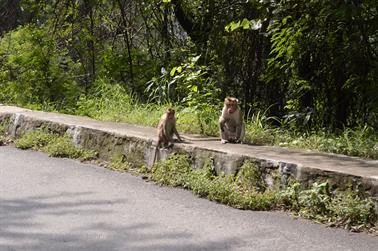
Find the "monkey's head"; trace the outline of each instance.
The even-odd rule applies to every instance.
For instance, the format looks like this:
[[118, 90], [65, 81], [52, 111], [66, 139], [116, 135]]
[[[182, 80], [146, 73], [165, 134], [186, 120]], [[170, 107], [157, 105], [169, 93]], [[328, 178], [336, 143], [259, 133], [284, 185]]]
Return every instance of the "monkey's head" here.
[[173, 119], [175, 115], [175, 110], [172, 108], [168, 108], [166, 111], [167, 118], [169, 119]]
[[227, 113], [230, 114], [234, 113], [238, 108], [238, 106], [239, 100], [237, 98], [231, 97], [226, 97], [224, 101], [224, 105], [227, 110]]

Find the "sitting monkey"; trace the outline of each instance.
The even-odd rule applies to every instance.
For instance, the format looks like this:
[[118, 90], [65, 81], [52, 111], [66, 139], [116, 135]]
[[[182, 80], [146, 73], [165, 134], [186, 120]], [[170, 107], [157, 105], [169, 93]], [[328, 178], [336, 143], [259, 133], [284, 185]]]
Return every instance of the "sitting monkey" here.
[[240, 111], [238, 106], [239, 100], [233, 97], [226, 97], [224, 101], [224, 106], [222, 110], [222, 113], [219, 119], [219, 123], [221, 138], [221, 143], [224, 144], [229, 142], [234, 143], [243, 143], [245, 132], [245, 127], [242, 115]]
[[153, 161], [153, 165], [156, 161], [157, 153], [161, 145], [165, 148], [173, 146], [173, 141], [174, 143], [173, 137], [175, 134], [178, 139], [181, 143], [182, 140], [176, 128], [176, 125], [175, 110], [171, 108], [168, 108], [164, 114], [162, 116], [157, 127], [158, 139], [156, 148]]

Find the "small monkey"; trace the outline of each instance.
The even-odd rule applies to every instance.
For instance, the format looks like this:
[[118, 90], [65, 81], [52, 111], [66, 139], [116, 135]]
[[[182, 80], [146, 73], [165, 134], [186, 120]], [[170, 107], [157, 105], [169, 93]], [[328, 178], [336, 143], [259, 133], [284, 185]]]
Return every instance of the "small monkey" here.
[[168, 108], [161, 118], [157, 128], [158, 135], [158, 139], [154, 157], [153, 164], [155, 163], [157, 155], [157, 152], [161, 145], [163, 145], [163, 147], [169, 147], [173, 146], [173, 135], [175, 134], [179, 141], [181, 142], [182, 140], [176, 128], [176, 125], [175, 110], [171, 108]]
[[219, 123], [221, 139], [221, 143], [224, 144], [229, 142], [236, 143], [242, 143], [245, 135], [245, 127], [242, 115], [238, 106], [239, 102], [238, 98], [230, 97], [226, 97], [224, 101], [224, 106], [222, 110], [222, 113], [219, 119]]

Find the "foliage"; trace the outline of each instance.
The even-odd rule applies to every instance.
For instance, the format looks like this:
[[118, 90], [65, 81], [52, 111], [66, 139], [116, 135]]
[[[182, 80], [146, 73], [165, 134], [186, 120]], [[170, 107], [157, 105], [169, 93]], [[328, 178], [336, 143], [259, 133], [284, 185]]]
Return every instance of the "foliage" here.
[[48, 153], [51, 157], [61, 157], [76, 158], [84, 161], [92, 159], [96, 157], [96, 152], [92, 150], [85, 150], [78, 147], [72, 143], [72, 139], [67, 135], [61, 136], [48, 132], [47, 129], [37, 129], [24, 134], [19, 138], [15, 140], [16, 147], [23, 149], [27, 149], [31, 148], [35, 150], [41, 150]]
[[216, 175], [213, 170], [211, 164], [207, 163], [202, 169], [196, 170], [191, 169], [188, 156], [184, 155], [174, 155], [166, 160], [158, 162], [151, 170], [151, 179], [160, 184], [172, 186], [181, 186], [190, 189], [195, 193], [202, 197], [238, 208], [265, 210], [276, 207], [276, 203], [278, 202], [278, 198], [272, 190], [267, 190], [262, 193], [257, 191], [259, 188], [248, 187], [248, 181], [247, 180], [256, 169], [248, 162], [244, 164], [243, 171], [236, 178], [232, 175]]
[[190, 170], [190, 168], [188, 156], [184, 155], [174, 155], [165, 161], [157, 162], [154, 166], [151, 171], [151, 178], [160, 184], [165, 185], [174, 186], [184, 186], [187, 179], [187, 176]]
[[56, 157], [63, 157], [79, 159], [83, 161], [88, 160], [95, 158], [97, 154], [95, 151], [91, 150], [85, 150], [75, 145], [70, 137], [66, 135], [59, 137], [54, 137], [50, 143], [41, 149], [49, 154], [49, 156]]
[[116, 154], [111, 157], [111, 159], [110, 168], [114, 170], [125, 171], [130, 170], [132, 167], [132, 165], [126, 160], [124, 155], [122, 154]]
[[336, 193], [331, 202], [328, 209], [332, 212], [332, 222], [338, 226], [343, 226], [348, 229], [355, 231], [359, 231], [365, 227], [370, 225], [377, 219], [374, 215], [374, 202], [369, 198], [364, 198], [360, 196], [357, 192], [349, 188], [348, 190]]
[[39, 129], [24, 133], [21, 137], [15, 140], [15, 144], [17, 148], [23, 149], [27, 149], [31, 148], [37, 150], [42, 148], [51, 142], [54, 137], [54, 135], [50, 133], [45, 129]]
[[[82, 95], [79, 100], [77, 104], [78, 108], [76, 112], [79, 115], [84, 115], [92, 117], [97, 118], [101, 117], [102, 119], [109, 120], [118, 118], [122, 114], [131, 107], [133, 101], [130, 96], [121, 85], [117, 84], [113, 84], [104, 79], [97, 79], [93, 85], [88, 91], [88, 95]], [[109, 118], [106, 116], [110, 116]]]
[[249, 118], [246, 122], [246, 133], [245, 138], [246, 142], [249, 142], [255, 144], [262, 145], [269, 144], [273, 144], [275, 140], [275, 135], [279, 134], [278, 133], [278, 130], [269, 125], [269, 120], [271, 120], [271, 118], [266, 117], [265, 113], [260, 113], [262, 112], [258, 111]]
[[368, 229], [375, 225], [376, 218], [374, 211], [375, 206], [373, 201], [357, 189], [349, 187], [347, 190], [340, 190], [330, 191], [328, 182], [318, 183], [316, 182], [306, 189], [301, 188], [298, 182], [291, 181], [286, 190], [280, 192], [281, 199], [286, 206], [303, 217], [315, 220], [319, 222], [326, 223], [336, 226], [341, 226], [354, 231], [360, 231], [367, 228]]
[[48, 32], [44, 29], [29, 25], [18, 29], [7, 34], [0, 40], [0, 86], [2, 90], [0, 94], [0, 101], [17, 104], [25, 106], [31, 105], [35, 107], [49, 109], [59, 109], [63, 111], [67, 111], [66, 107], [73, 107], [80, 92], [78, 84], [75, 78], [78, 73], [78, 65], [74, 63], [66, 49], [60, 48], [58, 44]]
[[151, 102], [155, 101], [159, 104], [171, 103], [175, 101], [184, 106], [189, 110], [196, 115], [200, 129], [200, 133], [205, 134], [211, 134], [212, 130], [210, 127], [208, 130], [208, 125], [212, 123], [213, 119], [212, 112], [217, 105], [212, 105], [218, 103], [218, 99], [220, 90], [215, 84], [214, 80], [209, 75], [209, 67], [198, 65], [199, 56], [191, 57], [185, 62], [178, 66], [172, 68], [169, 73], [162, 67], [162, 75], [159, 79], [154, 78], [147, 83], [146, 91]]
[[230, 95], [238, 97], [246, 117], [246, 141], [255, 144], [266, 144], [305, 148], [371, 158], [378, 158], [376, 149], [378, 120], [378, 91], [377, 2], [372, 0], [357, 1], [245, 1], [233, 0], [205, 1], [201, 0], [141, 1], [106, 1], [102, 0], [84, 1], [55, 0], [47, 1], [24, 0], [14, 6], [4, 5], [4, 14], [17, 9], [17, 22], [10, 24], [11, 20], [0, 23], [0, 102], [39, 109], [72, 113], [108, 120], [155, 126], [167, 106], [174, 106], [177, 112], [179, 131], [212, 135], [219, 135], [217, 122], [222, 98]]
[[280, 1], [277, 6], [275, 12], [276, 19], [269, 27], [272, 45], [265, 75], [265, 80], [272, 85], [279, 83], [286, 93], [284, 103], [285, 111], [303, 115], [306, 121], [314, 126], [325, 126], [333, 129], [345, 126], [354, 126], [359, 123], [368, 123], [375, 126], [376, 121], [370, 112], [376, 109], [376, 94], [378, 90], [376, 85], [378, 73], [376, 48], [377, 34], [377, 4], [372, 1], [308, 1], [299, 3], [295, 1]]
[[298, 199], [300, 207], [299, 214], [314, 219], [318, 219], [322, 218], [327, 215], [328, 211], [328, 206], [331, 202], [331, 198], [329, 188], [329, 183], [325, 182], [319, 184], [315, 182], [310, 189], [306, 190], [300, 192]]
[[324, 131], [305, 133], [291, 133], [282, 131], [276, 138], [278, 146], [288, 146], [297, 148], [317, 150], [323, 152], [327, 152], [343, 154], [353, 156], [360, 156], [360, 157], [376, 159], [378, 158], [378, 152], [375, 145], [378, 140], [377, 136], [371, 128], [366, 126], [362, 126], [354, 129], [347, 128], [339, 135], [337, 135]]
[[263, 179], [262, 172], [256, 164], [249, 161], [245, 161], [238, 172], [237, 176], [235, 177], [235, 181], [240, 189], [247, 192], [256, 190], [259, 191], [265, 191], [267, 187]]
[[5, 127], [4, 125], [0, 123], [0, 146], [4, 144], [6, 140], [5, 135]]

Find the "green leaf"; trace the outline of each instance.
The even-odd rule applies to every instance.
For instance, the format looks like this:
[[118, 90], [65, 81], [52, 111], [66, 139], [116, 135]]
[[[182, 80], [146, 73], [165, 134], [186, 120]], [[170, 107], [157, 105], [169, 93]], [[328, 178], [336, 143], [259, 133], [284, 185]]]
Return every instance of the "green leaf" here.
[[250, 29], [250, 24], [251, 24], [249, 20], [245, 18], [244, 18], [241, 23], [241, 24], [243, 28], [243, 29], [248, 30], [246, 29]]
[[171, 71], [170, 72], [170, 76], [173, 77], [174, 76], [177, 69], [177, 67], [173, 67]]

